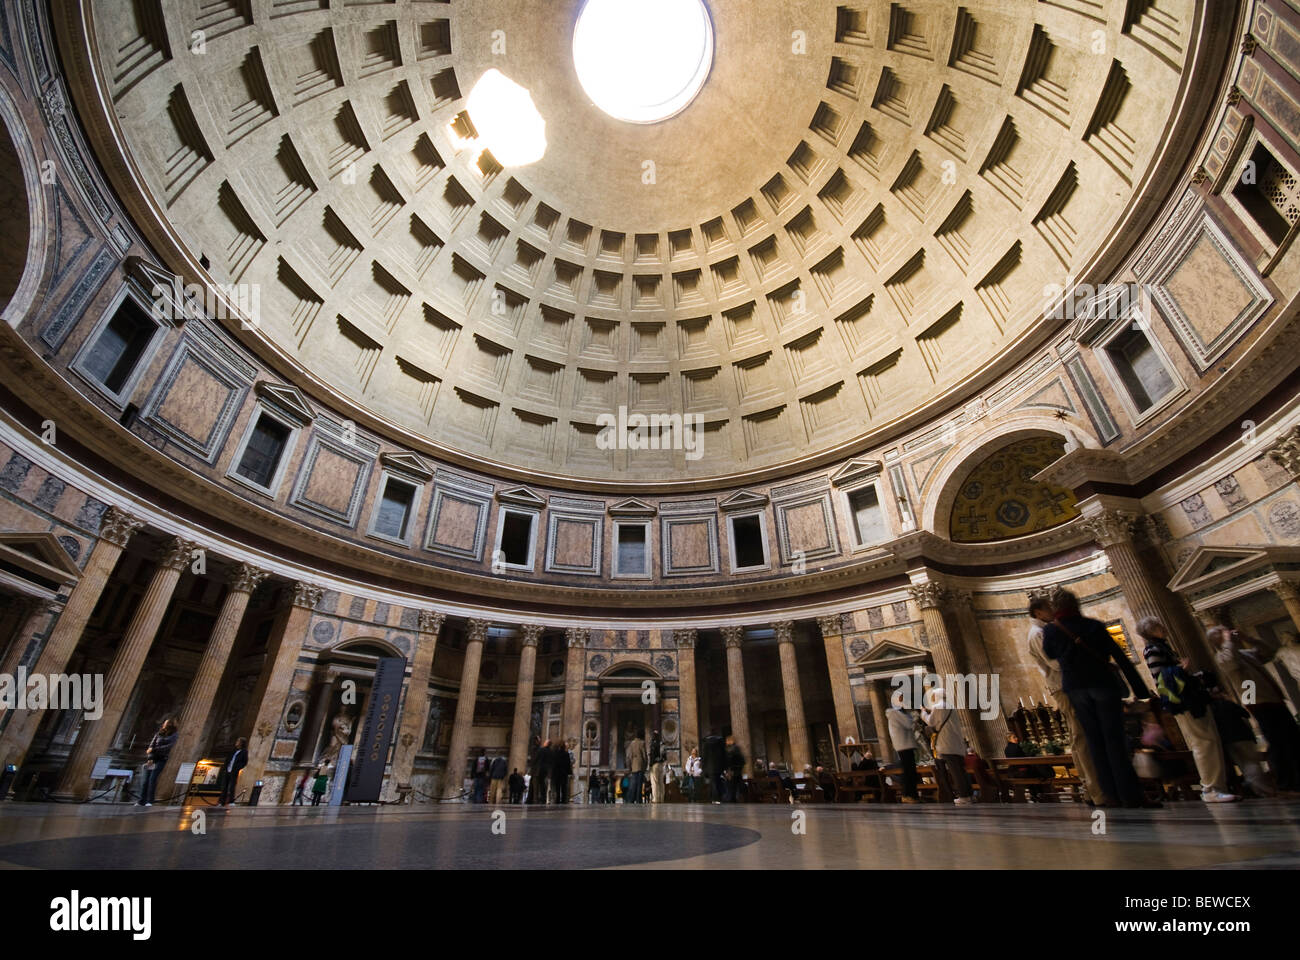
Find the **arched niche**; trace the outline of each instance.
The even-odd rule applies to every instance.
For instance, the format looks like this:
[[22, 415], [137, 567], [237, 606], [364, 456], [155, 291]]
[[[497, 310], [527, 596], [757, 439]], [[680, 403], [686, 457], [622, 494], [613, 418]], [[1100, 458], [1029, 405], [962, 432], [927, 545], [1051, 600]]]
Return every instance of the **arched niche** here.
[[953, 542], [984, 543], [1008, 540], [1047, 530], [1068, 522], [1080, 515], [1072, 491], [1035, 480], [1034, 476], [1066, 453], [1065, 438], [1054, 434], [1039, 434], [1019, 437], [967, 460], [962, 469], [955, 472], [946, 532]]
[[0, 173], [0, 318], [14, 328], [25, 318], [34, 301], [43, 271], [46, 237], [48, 233], [46, 201], [37, 161], [20, 115], [8, 93], [0, 86]]

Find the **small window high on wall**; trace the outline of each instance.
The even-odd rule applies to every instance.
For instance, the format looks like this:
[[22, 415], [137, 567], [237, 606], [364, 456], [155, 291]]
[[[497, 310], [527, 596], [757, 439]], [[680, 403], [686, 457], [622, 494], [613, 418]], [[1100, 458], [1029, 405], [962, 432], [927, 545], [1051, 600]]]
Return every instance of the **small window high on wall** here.
[[888, 525], [880, 501], [878, 489], [873, 483], [858, 489], [850, 491], [847, 496], [853, 524], [853, 531], [857, 545], [862, 546], [888, 540], [890, 535]]
[[615, 577], [648, 577], [650, 573], [649, 564], [648, 537], [649, 524], [644, 523], [620, 523], [616, 525]]
[[1105, 350], [1118, 375], [1139, 413], [1147, 411], [1175, 390], [1175, 384], [1164, 362], [1148, 337], [1140, 328], [1130, 328], [1106, 344]]
[[531, 513], [512, 510], [503, 510], [500, 515], [497, 548], [501, 560], [506, 566], [531, 569], [533, 564], [534, 531], [536, 517]]
[[729, 517], [730, 543], [732, 550], [732, 569], [737, 570], [766, 567], [767, 563], [766, 539], [761, 517], [759, 514]]
[[1275, 157], [1263, 142], [1257, 141], [1232, 191], [1232, 195], [1246, 211], [1273, 244], [1280, 245], [1300, 217], [1300, 183], [1295, 175]]
[[247, 435], [233, 474], [265, 492], [273, 493], [279, 479], [287, 450], [293, 434], [292, 428], [265, 411], [258, 412], [257, 420]]
[[411, 518], [414, 513], [418, 495], [418, 488], [414, 485], [387, 475], [383, 488], [383, 492], [376, 507], [371, 533], [375, 535], [401, 542], [407, 542]]
[[76, 368], [117, 400], [128, 393], [159, 328], [147, 311], [128, 296], [124, 298], [92, 335], [75, 363]]

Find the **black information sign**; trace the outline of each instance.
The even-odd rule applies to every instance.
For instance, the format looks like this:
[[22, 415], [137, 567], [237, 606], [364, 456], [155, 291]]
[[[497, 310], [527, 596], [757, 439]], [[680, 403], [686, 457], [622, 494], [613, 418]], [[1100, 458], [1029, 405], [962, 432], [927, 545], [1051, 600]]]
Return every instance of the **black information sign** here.
[[352, 758], [351, 767], [344, 799], [347, 803], [374, 803], [379, 801], [388, 754], [398, 722], [398, 708], [407, 659], [401, 657], [379, 658], [362, 734]]

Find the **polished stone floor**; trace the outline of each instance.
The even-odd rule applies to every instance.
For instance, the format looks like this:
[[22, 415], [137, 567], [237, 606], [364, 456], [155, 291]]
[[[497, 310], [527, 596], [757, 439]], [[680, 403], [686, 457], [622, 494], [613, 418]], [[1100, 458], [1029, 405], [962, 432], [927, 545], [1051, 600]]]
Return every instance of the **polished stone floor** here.
[[[1102, 825], [1084, 805], [1055, 804], [952, 807], [717, 805], [506, 807], [495, 817], [493, 807], [464, 805], [342, 808], [152, 807], [6, 803], [0, 806], [0, 867], [11, 869], [183, 869], [212, 868], [331, 869], [602, 868], [787, 869], [898, 868], [1289, 869], [1300, 867], [1300, 802], [1262, 801], [1211, 806], [1190, 800], [1150, 811], [1109, 811]], [[195, 831], [194, 810], [202, 810], [202, 832]]]

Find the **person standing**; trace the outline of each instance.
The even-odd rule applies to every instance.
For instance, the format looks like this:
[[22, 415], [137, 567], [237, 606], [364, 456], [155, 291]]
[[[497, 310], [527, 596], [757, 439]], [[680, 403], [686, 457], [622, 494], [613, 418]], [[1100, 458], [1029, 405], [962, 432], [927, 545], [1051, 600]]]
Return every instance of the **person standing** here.
[[1037, 594], [1029, 599], [1030, 624], [1026, 640], [1031, 657], [1043, 675], [1045, 688], [1060, 714], [1069, 736], [1068, 748], [1076, 771], [1082, 783], [1085, 796], [1093, 806], [1106, 806], [1115, 803], [1114, 798], [1106, 797], [1100, 788], [1091, 752], [1068, 696], [1064, 693], [1061, 670], [1057, 662], [1047, 656], [1043, 649], [1044, 629], [1053, 620], [1053, 608], [1050, 598]]
[[711, 802], [715, 804], [721, 803], [725, 794], [724, 773], [726, 761], [726, 749], [722, 738], [715, 733], [711, 733], [704, 743], [702, 766], [704, 776], [709, 782], [711, 790]]
[[684, 767], [684, 780], [683, 785], [688, 801], [692, 803], [697, 802], [697, 792], [699, 779], [703, 773], [698, 748], [692, 745]]
[[648, 758], [642, 732], [638, 731], [635, 737], [628, 745], [626, 749], [626, 757], [630, 771], [628, 790], [625, 799], [625, 803], [640, 803], [642, 796], [642, 786], [644, 781]]
[[[1101, 792], [1130, 808], [1159, 807], [1164, 804], [1146, 799], [1129, 754], [1123, 723], [1123, 701], [1130, 687], [1136, 699], [1149, 700], [1151, 695], [1140, 675], [1102, 623], [1082, 615], [1077, 596], [1062, 589], [1053, 596], [1055, 620], [1044, 628], [1044, 653], [1060, 664], [1063, 690], [1068, 697], [1090, 747]], [[1112, 663], [1119, 668], [1123, 680], [1112, 674]]]
[[539, 736], [534, 736], [533, 741], [533, 748], [529, 771], [527, 778], [527, 804], [545, 803], [545, 792], [542, 771], [545, 747]]
[[507, 775], [507, 761], [505, 755], [499, 755], [491, 761], [489, 779], [490, 780], [488, 802], [497, 806], [501, 803]]
[[902, 707], [901, 703], [892, 703], [886, 713], [888, 733], [892, 747], [898, 757], [901, 773], [901, 803], [919, 803], [916, 757], [917, 746], [914, 734], [913, 718]]
[[224, 773], [224, 780], [220, 800], [220, 805], [227, 806], [235, 799], [240, 773], [247, 763], [248, 758], [246, 738], [239, 738], [236, 742], [234, 750], [228, 759]]
[[1137, 625], [1138, 634], [1144, 639], [1143, 657], [1156, 683], [1163, 709], [1173, 716], [1193, 757], [1202, 785], [1201, 799], [1208, 803], [1230, 802], [1239, 798], [1228, 792], [1226, 767], [1223, 747], [1210, 708], [1210, 696], [1198, 679], [1187, 672], [1188, 661], [1179, 659], [1170, 644], [1163, 624], [1156, 617], [1145, 617]]
[[510, 775], [508, 782], [509, 796], [509, 802], [513, 805], [517, 805], [522, 803], [525, 787], [525, 780], [516, 767]]
[[313, 782], [311, 790], [312, 796], [311, 806], [319, 806], [326, 792], [328, 784], [328, 778], [324, 766], [318, 770]]
[[948, 705], [946, 693], [941, 687], [933, 690], [934, 707], [922, 713], [922, 718], [931, 732], [934, 744], [932, 750], [935, 765], [936, 783], [942, 778], [950, 791], [955, 805], [969, 805], [972, 801], [972, 792], [965, 768], [965, 744], [954, 710]]
[[536, 797], [535, 803], [544, 805], [549, 802], [554, 754], [550, 739], [545, 739], [538, 750], [538, 773], [533, 777], [532, 790]]
[[136, 806], [150, 807], [153, 803], [158, 779], [178, 738], [178, 729], [176, 724], [171, 718], [164, 720], [158, 732], [152, 737], [146, 752], [146, 761], [140, 796]]
[[1267, 757], [1279, 791], [1285, 794], [1300, 791], [1300, 730], [1287, 707], [1283, 690], [1266, 669], [1263, 661], [1255, 651], [1246, 647], [1238, 633], [1224, 626], [1215, 626], [1207, 635], [1216, 651], [1215, 660], [1223, 679], [1223, 685], [1254, 717], [1267, 744]]
[[665, 786], [665, 757], [659, 731], [653, 731], [650, 742], [649, 751], [651, 798], [651, 802], [655, 804], [663, 802]]
[[292, 805], [303, 805], [311, 780], [311, 771], [305, 769], [295, 788]]
[[553, 790], [556, 804], [567, 804], [569, 800], [570, 778], [572, 771], [572, 757], [565, 742], [561, 741], [553, 748], [552, 771]]
[[727, 801], [733, 803], [738, 802], [745, 760], [743, 752], [733, 736], [727, 736], [726, 742], [727, 766], [728, 770]]

